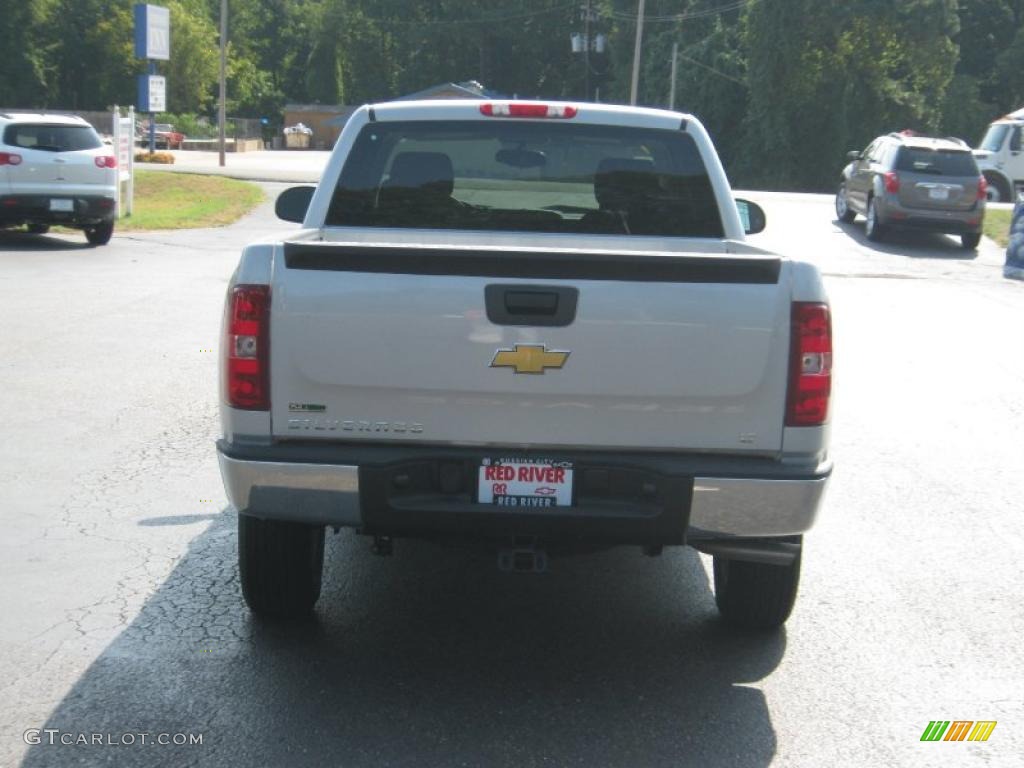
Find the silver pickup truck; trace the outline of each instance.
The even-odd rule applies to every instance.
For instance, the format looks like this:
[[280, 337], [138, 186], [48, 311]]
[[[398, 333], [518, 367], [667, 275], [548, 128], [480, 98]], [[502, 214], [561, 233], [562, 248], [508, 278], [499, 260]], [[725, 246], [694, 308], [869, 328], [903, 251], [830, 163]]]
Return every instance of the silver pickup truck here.
[[390, 555], [395, 537], [455, 539], [493, 548], [501, 569], [542, 572], [552, 555], [628, 544], [655, 556], [667, 545], [689, 545], [713, 556], [716, 602], [727, 621], [747, 627], [777, 627], [790, 615], [799, 579], [802, 535], [814, 522], [831, 469], [828, 446], [832, 357], [829, 307], [817, 269], [747, 245], [744, 235], [764, 228], [764, 212], [755, 204], [734, 199], [714, 148], [699, 121], [682, 113], [591, 104], [479, 101], [366, 105], [349, 119], [318, 186], [288, 189], [277, 201], [278, 216], [303, 225], [284, 241], [248, 245], [228, 288], [223, 330], [220, 465], [228, 498], [238, 511], [240, 572], [244, 596], [252, 611], [282, 617], [311, 611], [320, 593], [325, 527], [351, 527], [373, 540], [374, 552]]

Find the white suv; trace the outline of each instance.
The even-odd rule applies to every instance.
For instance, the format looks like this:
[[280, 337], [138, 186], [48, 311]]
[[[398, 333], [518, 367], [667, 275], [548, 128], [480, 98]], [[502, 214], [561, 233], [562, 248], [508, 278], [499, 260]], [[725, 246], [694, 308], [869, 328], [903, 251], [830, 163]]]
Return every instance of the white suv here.
[[94, 245], [105, 245], [113, 234], [117, 189], [116, 157], [91, 126], [82, 118], [48, 114], [0, 113], [0, 228], [26, 225], [30, 233], [45, 234], [52, 224], [83, 229], [89, 242]]

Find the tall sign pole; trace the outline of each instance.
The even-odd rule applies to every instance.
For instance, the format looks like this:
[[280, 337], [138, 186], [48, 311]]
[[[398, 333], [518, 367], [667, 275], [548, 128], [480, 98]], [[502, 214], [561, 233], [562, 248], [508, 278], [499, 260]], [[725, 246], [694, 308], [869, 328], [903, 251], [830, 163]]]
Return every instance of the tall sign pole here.
[[170, 60], [170, 13], [168, 8], [149, 4], [136, 4], [134, 8], [135, 36], [135, 56], [148, 61], [148, 74], [138, 76], [138, 111], [149, 113], [149, 147], [151, 153], [155, 151], [155, 113], [166, 111], [166, 79], [157, 75], [156, 60]]
[[633, 62], [630, 97], [630, 105], [636, 105], [637, 101], [639, 74], [643, 28], [645, 15], [645, 0], [639, 0]]
[[225, 150], [226, 146], [226, 65], [227, 43], [227, 21], [228, 5], [227, 0], [221, 0], [220, 21], [220, 56], [219, 89], [218, 124], [219, 138], [219, 165], [223, 168], [226, 164]]
[[584, 40], [585, 44], [584, 53], [585, 77], [584, 100], [590, 102], [590, 59], [591, 37], [590, 33], [591, 13], [591, 0], [587, 0], [584, 10], [585, 17], [584, 22]]

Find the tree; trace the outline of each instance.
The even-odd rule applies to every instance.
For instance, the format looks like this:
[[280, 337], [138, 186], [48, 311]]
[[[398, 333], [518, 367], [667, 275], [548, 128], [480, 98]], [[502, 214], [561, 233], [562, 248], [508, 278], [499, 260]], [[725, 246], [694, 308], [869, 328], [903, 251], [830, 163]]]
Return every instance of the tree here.
[[0, 51], [4, 52], [3, 72], [0, 76], [0, 105], [11, 107], [37, 107], [47, 105], [49, 98], [47, 79], [49, 72], [48, 60], [53, 47], [42, 39], [41, 29], [46, 15], [46, 7], [40, 2], [27, 3], [22, 0], [0, 0], [0, 19], [4, 19], [0, 31]]
[[167, 79], [167, 99], [168, 109], [178, 112], [205, 112], [214, 100], [214, 91], [219, 77], [218, 32], [210, 18], [199, 14], [187, 3], [171, 0], [169, 6], [171, 13], [171, 55], [169, 61], [161, 65]]
[[750, 108], [746, 121], [747, 161], [759, 182], [777, 188], [830, 189], [846, 148], [861, 147], [877, 134], [907, 128], [934, 133], [941, 123], [942, 107], [959, 51], [952, 39], [959, 31], [955, 0], [905, 0], [881, 3], [876, 0], [762, 0], [748, 8], [745, 33], [749, 55]]

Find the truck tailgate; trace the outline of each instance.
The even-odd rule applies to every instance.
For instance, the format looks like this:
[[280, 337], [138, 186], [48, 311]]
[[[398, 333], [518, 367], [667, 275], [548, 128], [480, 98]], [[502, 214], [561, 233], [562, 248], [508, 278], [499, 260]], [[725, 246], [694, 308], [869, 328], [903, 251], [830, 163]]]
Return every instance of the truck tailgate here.
[[[790, 309], [786, 265], [775, 257], [551, 252], [289, 243], [275, 268], [271, 291], [271, 376], [272, 428], [275, 439], [401, 441], [480, 445], [666, 449], [771, 454], [781, 449], [788, 360]], [[530, 314], [551, 309], [530, 304], [538, 295], [541, 302], [575, 300], [575, 312], [552, 325], [538, 326]]]

